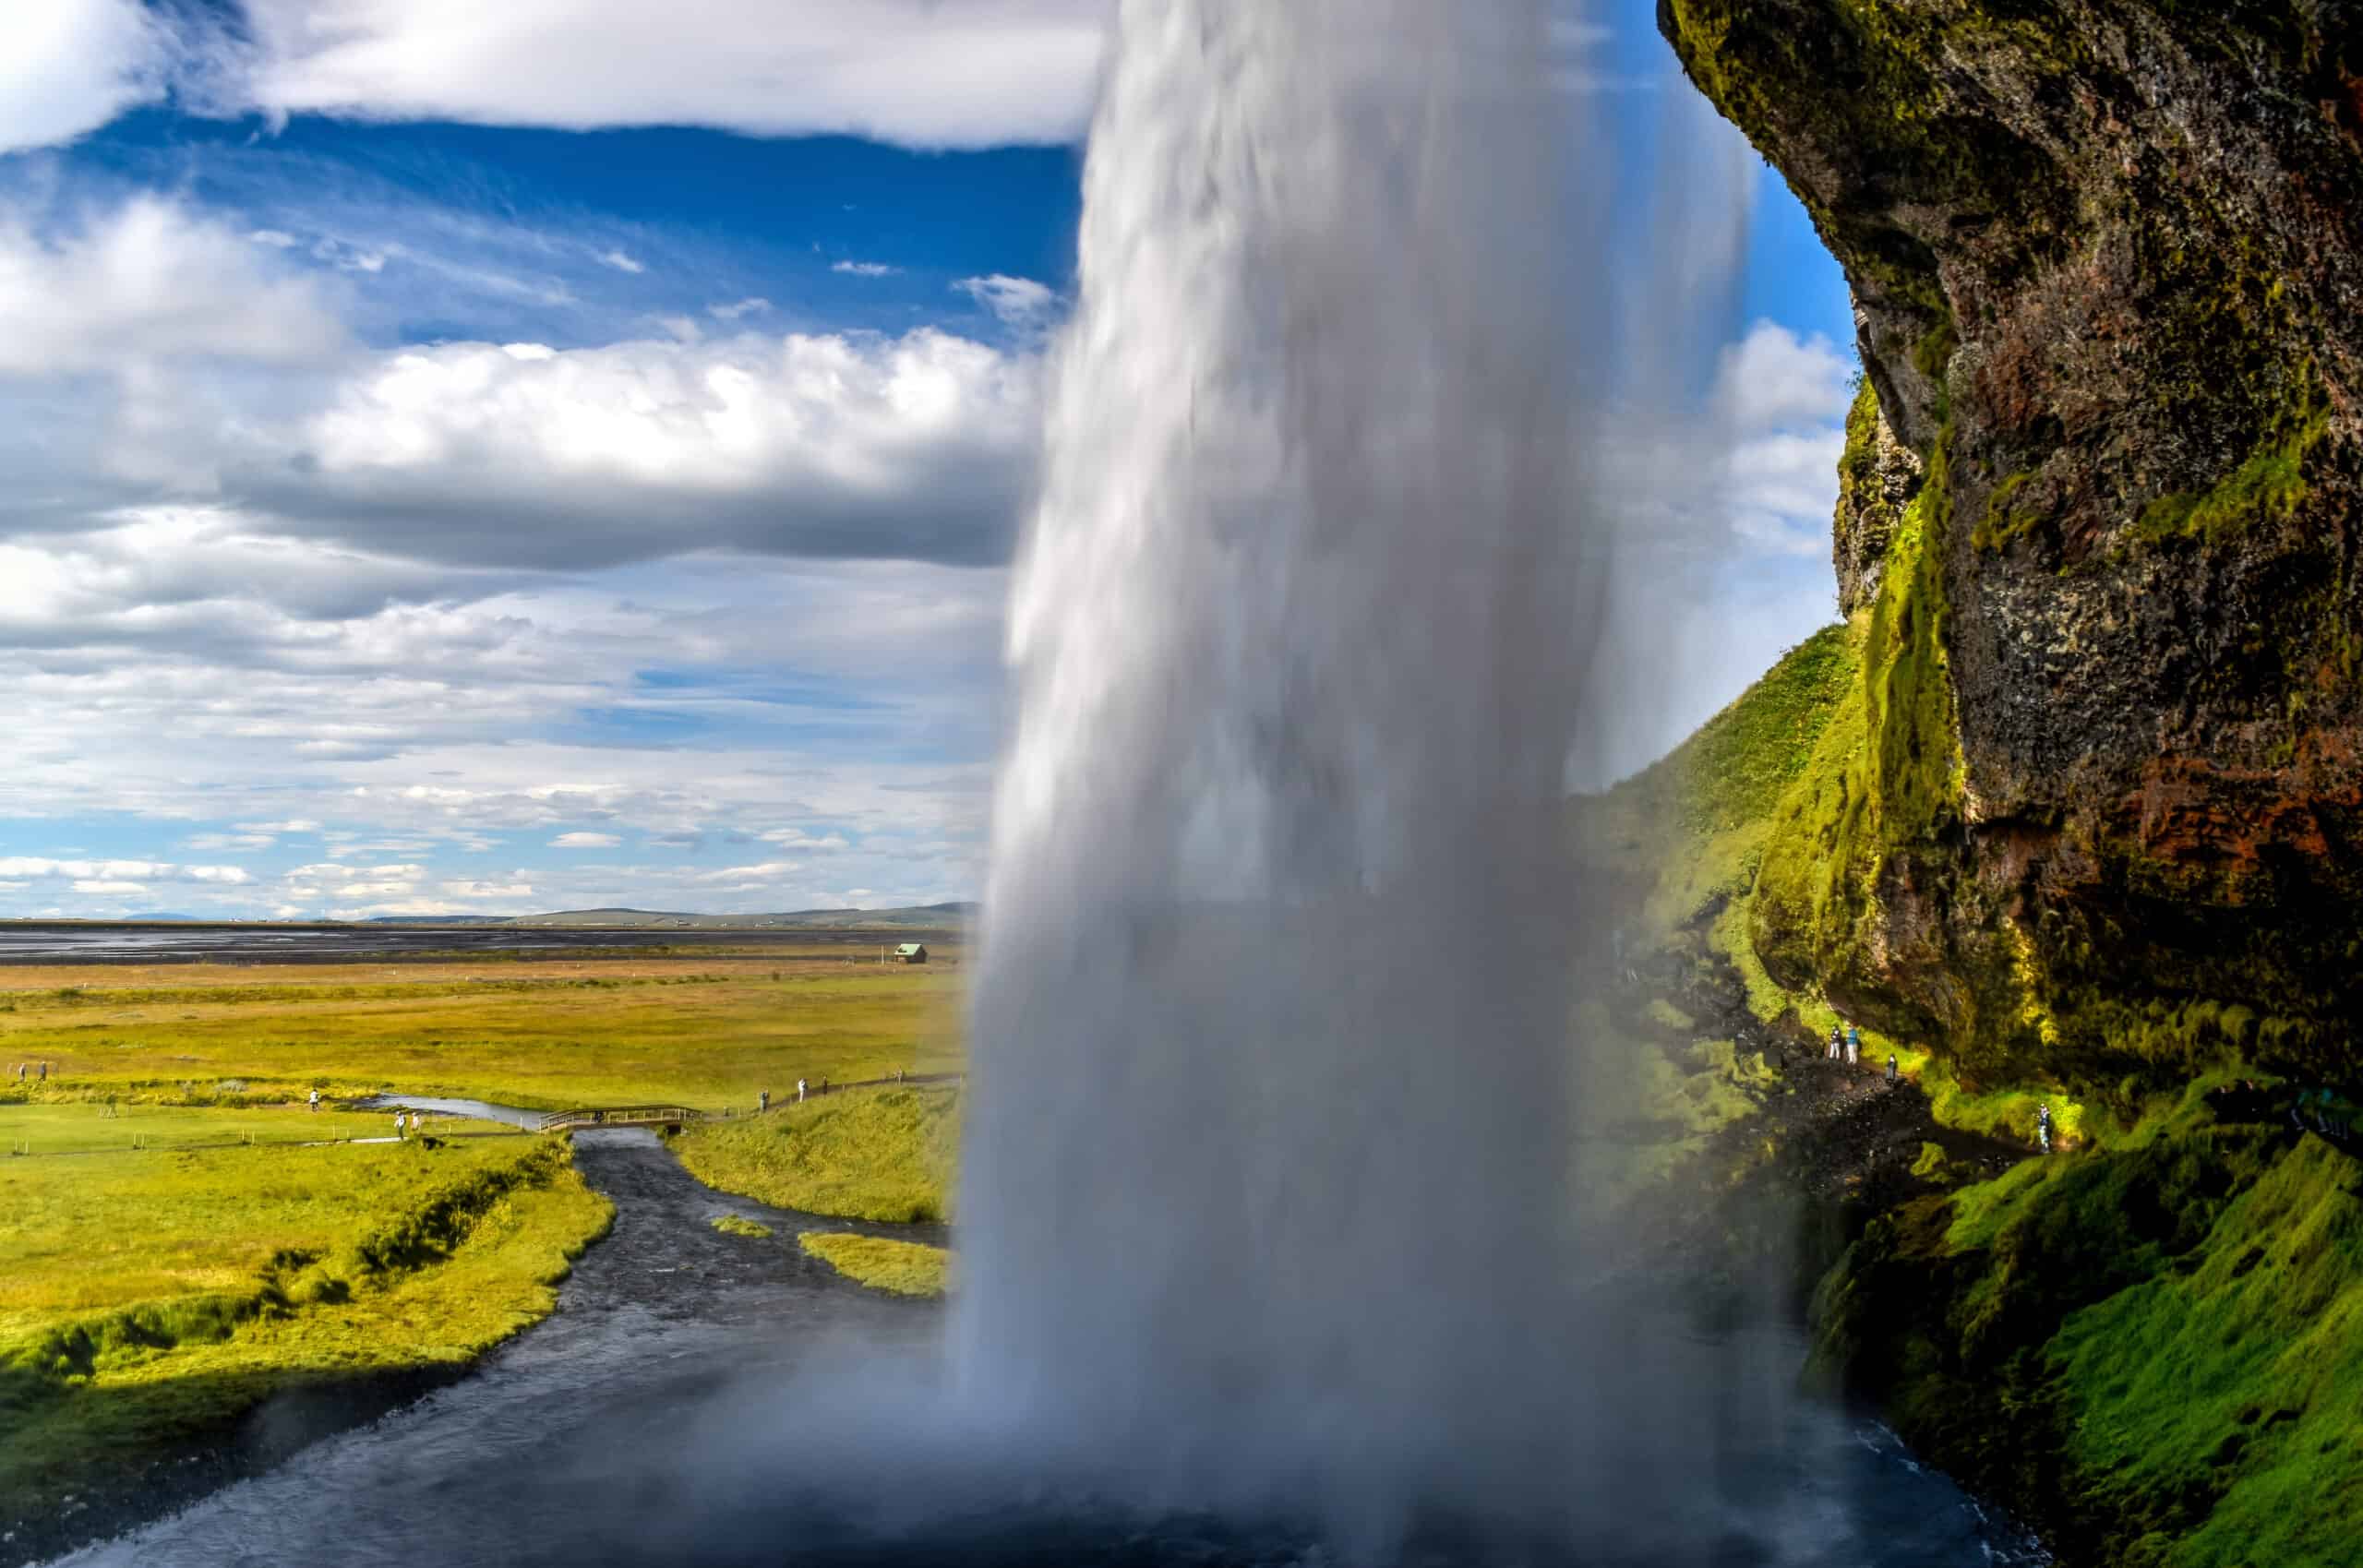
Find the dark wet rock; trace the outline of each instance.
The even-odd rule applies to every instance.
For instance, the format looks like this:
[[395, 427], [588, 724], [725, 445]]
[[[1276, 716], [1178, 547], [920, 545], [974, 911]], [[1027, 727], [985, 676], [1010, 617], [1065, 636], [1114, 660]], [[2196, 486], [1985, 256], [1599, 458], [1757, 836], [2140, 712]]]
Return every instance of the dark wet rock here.
[[2099, 1083], [2232, 1051], [2295, 1065], [2357, 1055], [2363, 995], [2349, 984], [2363, 899], [2363, 13], [2348, 0], [1661, 0], [1660, 22], [1693, 78], [1785, 174], [1851, 279], [1876, 407], [1926, 471], [1915, 527], [1894, 523], [1874, 439], [1836, 545], [1850, 604], [1875, 619], [1852, 768], [1783, 831], [1810, 838], [1790, 859], [1838, 861], [1828, 880], [1763, 903], [1753, 929], [1768, 965], [1783, 983], [1822, 986], [1853, 1014], [1949, 1047], [1971, 1072], [2054, 1071]]

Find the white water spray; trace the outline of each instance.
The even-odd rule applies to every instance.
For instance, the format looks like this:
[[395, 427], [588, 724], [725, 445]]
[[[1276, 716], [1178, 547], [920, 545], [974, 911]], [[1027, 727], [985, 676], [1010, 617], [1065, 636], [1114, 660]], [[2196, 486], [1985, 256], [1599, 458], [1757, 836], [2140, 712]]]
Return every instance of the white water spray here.
[[1367, 1541], [1392, 1538], [1430, 1509], [1555, 1530], [1582, 1474], [1614, 1505], [1615, 1476], [1651, 1459], [1649, 1411], [1586, 1408], [1634, 1392], [1622, 1341], [1586, 1307], [1573, 1170], [1578, 1059], [1568, 1030], [1580, 896], [1562, 856], [1565, 785], [1601, 592], [1594, 423], [1571, 373], [1603, 353], [1577, 303], [1594, 297], [1580, 134], [1550, 74], [1550, 9], [1531, 0], [1128, 0], [1086, 174], [1081, 305], [1055, 361], [1044, 495], [1020, 564], [1011, 630], [1018, 718], [997, 802], [962, 1207], [965, 1281], [954, 1334], [967, 1394], [1162, 1501], [1311, 1507]]

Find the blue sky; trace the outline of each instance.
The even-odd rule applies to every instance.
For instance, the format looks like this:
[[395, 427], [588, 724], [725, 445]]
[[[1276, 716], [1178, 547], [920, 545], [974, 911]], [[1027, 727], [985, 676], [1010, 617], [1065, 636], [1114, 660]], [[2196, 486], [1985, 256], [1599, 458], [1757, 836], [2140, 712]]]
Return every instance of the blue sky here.
[[[1004, 568], [1030, 486], [1043, 354], [1070, 300], [1083, 134], [1107, 12], [1101, 0], [696, 0], [694, 27], [632, 0], [61, 0], [0, 22], [17, 74], [0, 82], [0, 636], [16, 765], [0, 778], [0, 915], [508, 913], [606, 904], [738, 910], [929, 902], [974, 894], [999, 715]], [[1853, 335], [1843, 282], [1781, 183], [1723, 129], [1701, 130], [1643, 0], [1618, 0], [1573, 28], [1567, 86], [1607, 124], [1633, 200], [1712, 167], [1689, 200], [1749, 218], [1723, 300], [1700, 308], [1712, 384], [1697, 388], [1713, 545], [1649, 601], [1671, 616], [1673, 700], [1618, 728], [1608, 772], [1646, 761], [1831, 613], [1826, 529]], [[1671, 126], [1705, 148], [1704, 163], [1664, 158]]]

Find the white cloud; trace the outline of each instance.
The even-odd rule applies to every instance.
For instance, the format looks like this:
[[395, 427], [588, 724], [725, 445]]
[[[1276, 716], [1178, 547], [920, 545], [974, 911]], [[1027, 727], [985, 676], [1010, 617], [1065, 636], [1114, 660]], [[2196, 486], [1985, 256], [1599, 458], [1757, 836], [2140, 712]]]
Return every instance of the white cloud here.
[[66, 141], [102, 126], [125, 110], [153, 98], [162, 90], [168, 42], [140, 0], [19, 0], [0, 8], [0, 153]]
[[851, 846], [844, 837], [834, 834], [815, 835], [798, 828], [770, 829], [757, 835], [762, 842], [810, 853], [827, 853], [845, 850]]
[[663, 6], [620, 0], [246, 0], [258, 57], [248, 90], [257, 105], [273, 113], [318, 112], [369, 119], [438, 119], [547, 126], [702, 126], [762, 135], [848, 133], [918, 146], [964, 146], [1072, 140], [1081, 133], [1089, 109], [1110, 5], [1108, 0], [696, 0]]
[[695, 874], [687, 880], [702, 884], [765, 884], [781, 881], [802, 869], [798, 864], [785, 862], [769, 862]]
[[238, 867], [211, 865], [186, 866], [138, 860], [61, 860], [40, 857], [0, 857], [0, 879], [38, 880], [50, 880], [130, 881], [149, 882], [161, 881], [240, 885], [250, 880], [246, 872]]
[[1837, 489], [1836, 467], [1843, 447], [1843, 421], [1854, 397], [1855, 359], [1820, 336], [1803, 337], [1772, 322], [1759, 321], [1721, 356], [1714, 400], [1730, 437], [1723, 492], [1730, 523], [1745, 544], [1777, 553], [1803, 557], [1827, 555]]
[[836, 273], [869, 278], [879, 278], [901, 274], [903, 269], [888, 264], [847, 259], [835, 262], [831, 269]]
[[578, 566], [726, 545], [786, 554], [991, 561], [1005, 556], [1029, 481], [1038, 416], [1038, 362], [925, 328], [894, 340], [846, 335], [744, 336], [708, 343], [646, 341], [560, 351], [538, 344], [452, 343], [388, 353], [334, 390], [304, 425], [247, 437], [225, 480], [290, 530], [396, 544], [405, 552], [484, 564]]
[[1057, 294], [1040, 281], [998, 274], [960, 280], [951, 286], [956, 291], [968, 294], [1003, 324], [1020, 331], [1038, 332], [1048, 329], [1060, 305]]
[[532, 898], [535, 891], [531, 884], [522, 882], [498, 883], [462, 880], [447, 881], [440, 884], [441, 891], [447, 897], [468, 900], [516, 900]]
[[347, 347], [348, 335], [314, 279], [268, 268], [257, 247], [229, 227], [162, 200], [143, 196], [63, 237], [36, 233], [20, 213], [0, 212], [0, 376], [45, 377], [95, 371], [123, 374], [162, 361], [201, 359], [281, 365], [323, 363]]
[[594, 258], [600, 263], [614, 269], [635, 275], [644, 273], [646, 269], [643, 263], [618, 248], [612, 248], [596, 253]]
[[145, 896], [150, 891], [144, 883], [126, 881], [79, 880], [72, 883], [74, 892], [88, 895], [114, 895]]
[[587, 832], [571, 832], [560, 835], [549, 841], [549, 847], [563, 849], [608, 849], [619, 846], [623, 840], [613, 834]]
[[1855, 357], [1819, 335], [1805, 337], [1767, 319], [1756, 322], [1740, 342], [1723, 351], [1719, 372], [1718, 397], [1741, 433], [1751, 436], [1802, 426], [1841, 425], [1854, 394]]
[[731, 303], [708, 305], [709, 314], [718, 319], [727, 322], [734, 322], [750, 315], [768, 313], [773, 307], [768, 300], [758, 296], [746, 298]]

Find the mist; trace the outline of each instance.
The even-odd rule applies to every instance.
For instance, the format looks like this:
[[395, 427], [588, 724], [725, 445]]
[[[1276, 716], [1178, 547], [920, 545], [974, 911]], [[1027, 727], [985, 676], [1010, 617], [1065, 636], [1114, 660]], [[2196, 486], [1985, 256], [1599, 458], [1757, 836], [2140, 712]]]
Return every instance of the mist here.
[[1659, 699], [1645, 666], [1605, 645], [1652, 590], [1616, 580], [1620, 558], [1676, 545], [1637, 462], [1709, 447], [1673, 434], [1706, 380], [1744, 215], [1660, 203], [1643, 226], [1611, 211], [1616, 184], [1597, 100], [1564, 90], [1551, 61], [1555, 8], [1529, 1], [1151, 0], [1126, 5], [1086, 170], [1079, 306], [1054, 359], [1042, 498], [1020, 556], [1012, 610], [1014, 732], [1000, 780], [978, 976], [952, 1365], [960, 1401], [1149, 1504], [1304, 1511], [1361, 1550], [1385, 1551], [1437, 1518], [1550, 1538], [1682, 1530], [1660, 1502], [1718, 1437], [1689, 1418], [1723, 1380], [1627, 1309], [1623, 1239], [1589, 1199], [1583, 1109], [1619, 1081], [1569, 1022], [1587, 968], [1588, 898], [1564, 852], [1565, 788]]

